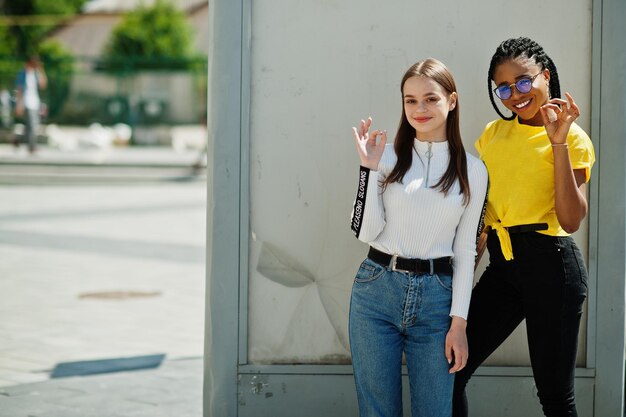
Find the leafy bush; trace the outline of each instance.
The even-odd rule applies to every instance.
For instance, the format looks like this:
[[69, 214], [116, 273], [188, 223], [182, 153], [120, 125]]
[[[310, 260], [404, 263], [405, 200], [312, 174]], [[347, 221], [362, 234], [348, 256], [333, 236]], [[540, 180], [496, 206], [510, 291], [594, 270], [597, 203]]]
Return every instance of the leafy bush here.
[[191, 53], [192, 32], [184, 14], [168, 1], [164, 0], [157, 0], [153, 6], [141, 6], [125, 15], [123, 19], [114, 29], [107, 47], [101, 68], [112, 71], [121, 71], [137, 69], [187, 69], [194, 65]]
[[52, 40], [46, 40], [38, 45], [37, 52], [40, 57], [45, 69], [48, 80], [48, 86], [46, 90], [43, 94], [47, 97], [46, 101], [49, 105], [48, 110], [48, 116], [53, 119], [61, 110], [65, 101], [69, 94], [71, 78], [74, 72], [74, 56], [62, 46], [59, 42]]
[[10, 33], [6, 26], [0, 26], [0, 89], [6, 88], [10, 90], [14, 87], [15, 78], [16, 74], [22, 66], [21, 62], [15, 60], [14, 56], [16, 45], [15, 38]]
[[19, 23], [10, 24], [7, 28], [7, 32], [9, 33], [13, 40], [11, 47], [13, 55], [22, 56], [29, 56], [36, 52], [39, 44], [45, 37], [49, 31], [62, 22], [63, 18], [77, 13], [86, 2], [86, 0], [0, 0], [0, 9], [5, 16], [18, 16], [24, 19], [23, 24]]
[[40, 55], [44, 68], [49, 79], [48, 91], [42, 92], [44, 99], [49, 105], [49, 115], [54, 116], [59, 111], [63, 101], [68, 95], [70, 78], [73, 72], [73, 59], [70, 53], [57, 42], [48, 40], [43, 40], [48, 32], [62, 21], [64, 17], [70, 16], [78, 12], [87, 0], [2, 0], [0, 4], [0, 9], [6, 17], [19, 16], [21, 20], [0, 27], [0, 88], [14, 89], [17, 73], [23, 68], [25, 60], [31, 55], [36, 54]]

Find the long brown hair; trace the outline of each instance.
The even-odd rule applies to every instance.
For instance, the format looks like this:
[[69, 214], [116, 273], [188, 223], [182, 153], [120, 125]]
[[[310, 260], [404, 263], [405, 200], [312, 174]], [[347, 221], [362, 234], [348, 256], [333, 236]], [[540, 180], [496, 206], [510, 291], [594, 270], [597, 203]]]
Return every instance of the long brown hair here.
[[[397, 156], [396, 165], [382, 183], [383, 190], [390, 184], [396, 182], [401, 183], [412, 163], [414, 138], [416, 134], [415, 130], [409, 123], [404, 110], [404, 102], [403, 91], [406, 81], [413, 76], [427, 77], [433, 80], [443, 87], [449, 95], [457, 91], [453, 77], [447, 67], [441, 62], [433, 58], [428, 58], [415, 64], [408, 69], [404, 75], [401, 83], [402, 113], [394, 144], [394, 149]], [[470, 196], [470, 191], [467, 173], [467, 163], [465, 150], [462, 142], [459, 125], [459, 104], [457, 96], [456, 106], [448, 114], [446, 122], [446, 136], [450, 155], [449, 164], [444, 174], [433, 188], [437, 188], [446, 195], [458, 178], [464, 204], [468, 203]]]

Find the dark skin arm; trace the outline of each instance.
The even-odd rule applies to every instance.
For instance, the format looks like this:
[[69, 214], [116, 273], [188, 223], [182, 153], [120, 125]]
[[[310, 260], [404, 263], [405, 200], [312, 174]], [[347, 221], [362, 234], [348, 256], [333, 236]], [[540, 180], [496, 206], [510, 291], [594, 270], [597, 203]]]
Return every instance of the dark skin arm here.
[[477, 245], [477, 255], [475, 263], [474, 269], [475, 271], [483, 255], [486, 248], [488, 235], [491, 228], [488, 226], [486, 226], [481, 233], [478, 240]]
[[[540, 108], [546, 131], [551, 141], [554, 158], [555, 206], [557, 218], [562, 228], [568, 233], [572, 233], [578, 230], [582, 221], [587, 213], [588, 207], [586, 197], [585, 172], [581, 169], [572, 170], [567, 143], [567, 135], [571, 125], [580, 113], [578, 107], [569, 93], [565, 93], [567, 100], [553, 99]], [[557, 115], [550, 118], [550, 109]]]

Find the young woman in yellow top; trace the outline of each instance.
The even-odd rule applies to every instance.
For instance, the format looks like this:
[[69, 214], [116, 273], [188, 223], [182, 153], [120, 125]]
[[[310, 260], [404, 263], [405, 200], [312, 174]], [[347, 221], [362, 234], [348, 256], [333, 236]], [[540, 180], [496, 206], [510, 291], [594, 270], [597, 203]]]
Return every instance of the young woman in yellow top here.
[[[488, 88], [492, 104], [501, 119], [489, 123], [476, 143], [476, 147], [488, 170], [490, 182], [485, 220], [486, 239], [490, 257], [490, 264], [473, 290], [468, 317], [467, 331], [469, 354], [467, 366], [456, 375], [453, 417], [467, 417], [466, 384], [474, 371], [512, 332], [525, 318], [532, 370], [545, 416], [577, 416], [574, 398], [574, 375], [579, 325], [587, 289], [587, 273], [579, 250], [569, 234], [577, 230], [587, 212], [585, 183], [589, 180], [591, 168], [595, 160], [592, 143], [586, 133], [573, 122], [579, 117], [579, 109], [570, 94], [566, 93], [567, 100], [561, 99], [558, 75], [555, 65], [539, 44], [527, 38], [514, 38], [501, 43], [492, 58], [488, 74]], [[512, 114], [509, 118], [501, 112], [495, 102], [494, 93]]]

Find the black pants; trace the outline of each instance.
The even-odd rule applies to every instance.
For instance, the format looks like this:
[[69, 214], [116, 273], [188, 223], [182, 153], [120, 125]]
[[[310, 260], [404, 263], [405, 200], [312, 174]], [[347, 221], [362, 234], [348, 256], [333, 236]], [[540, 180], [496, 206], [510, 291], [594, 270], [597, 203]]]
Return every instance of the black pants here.
[[574, 397], [574, 375], [579, 327], [583, 304], [587, 290], [587, 272], [580, 252], [571, 237], [552, 237], [533, 232], [511, 234], [514, 260], [504, 261], [497, 235], [493, 231], [489, 234], [487, 246], [490, 256], [490, 264], [473, 290], [468, 319], [467, 333], [469, 346], [469, 359], [466, 367], [456, 375], [453, 404], [453, 417], [464, 417], [468, 415], [465, 388], [470, 377], [485, 359], [510, 335], [524, 318], [526, 321], [530, 358], [538, 394], [545, 417], [577, 416]]

